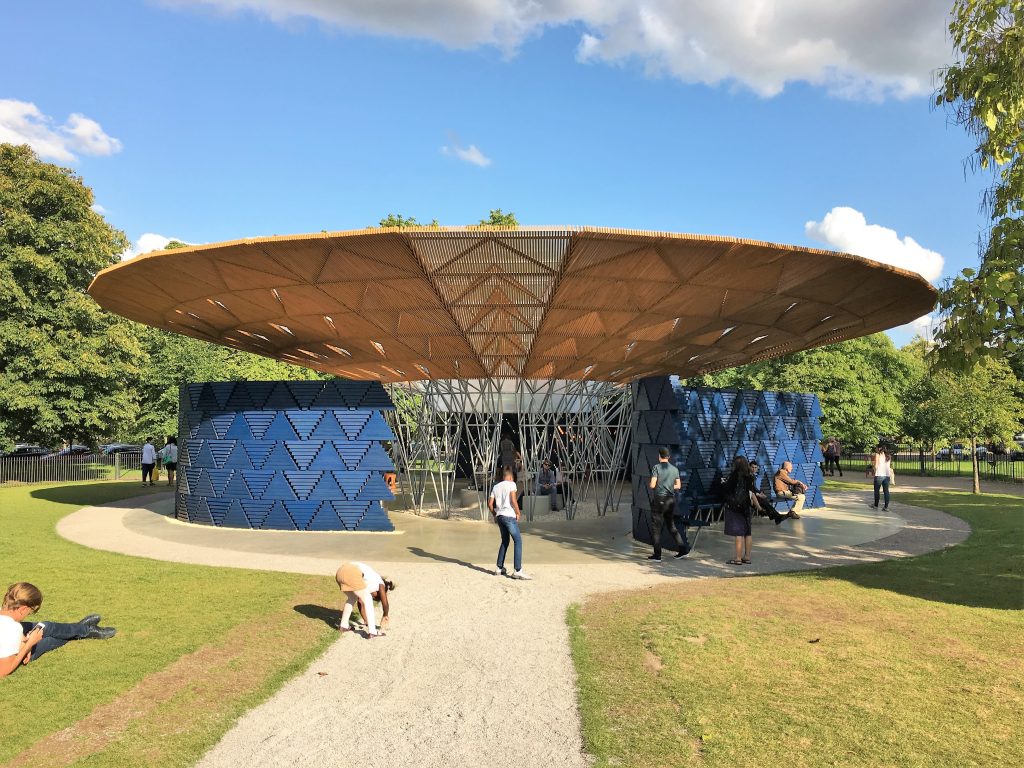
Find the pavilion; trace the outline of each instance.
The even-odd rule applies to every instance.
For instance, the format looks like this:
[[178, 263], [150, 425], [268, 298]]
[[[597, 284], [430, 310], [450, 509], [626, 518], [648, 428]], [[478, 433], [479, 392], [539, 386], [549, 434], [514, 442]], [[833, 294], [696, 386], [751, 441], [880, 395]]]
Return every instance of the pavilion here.
[[89, 291], [103, 308], [149, 325], [358, 381], [386, 384], [398, 410], [389, 414], [396, 439], [392, 455], [411, 487], [415, 505], [431, 495], [443, 506], [452, 504], [457, 463], [462, 462], [472, 488], [493, 469], [499, 436], [510, 428], [517, 432], [527, 471], [534, 473], [542, 455], [557, 453], [567, 470], [591, 481], [598, 506], [611, 503], [610, 489], [620, 481], [630, 423], [627, 383], [651, 377], [702, 374], [873, 333], [911, 321], [932, 309], [936, 291], [919, 275], [849, 254], [733, 238], [584, 227], [547, 228], [415, 227], [256, 238], [149, 253], [101, 271]]

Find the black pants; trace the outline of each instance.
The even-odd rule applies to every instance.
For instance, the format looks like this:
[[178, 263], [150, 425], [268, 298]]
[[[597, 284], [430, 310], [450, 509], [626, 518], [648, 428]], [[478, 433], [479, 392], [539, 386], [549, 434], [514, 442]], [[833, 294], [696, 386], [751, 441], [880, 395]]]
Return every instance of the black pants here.
[[833, 457], [825, 456], [825, 467], [824, 471], [829, 473], [834, 476], [836, 470], [839, 472], [839, 476], [842, 477], [843, 475], [840, 463], [839, 457]]
[[152, 482], [152, 477], [155, 465], [156, 464], [148, 464], [144, 463], [141, 465], [142, 469], [142, 482], [146, 483], [148, 478], [149, 482]]
[[681, 535], [675, 524], [674, 515], [674, 498], [670, 496], [666, 497], [656, 497], [652, 500], [651, 519], [651, 528], [653, 540], [654, 554], [657, 558], [661, 556], [662, 548], [661, 542], [663, 528], [667, 525], [669, 532], [673, 537], [681, 553], [687, 549], [685, 538]]

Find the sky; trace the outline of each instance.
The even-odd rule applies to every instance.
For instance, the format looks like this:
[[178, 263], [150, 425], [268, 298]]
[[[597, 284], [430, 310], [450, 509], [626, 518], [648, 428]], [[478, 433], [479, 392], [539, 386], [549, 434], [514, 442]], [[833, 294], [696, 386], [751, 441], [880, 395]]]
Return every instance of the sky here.
[[[732, 236], [852, 252], [919, 272], [934, 283], [976, 263], [983, 178], [964, 172], [972, 141], [931, 98], [937, 70], [954, 56], [946, 31], [951, 0], [865, 0], [822, 3], [817, 0], [643, 0], [375, 0], [106, 0], [99, 2], [5, 0], [0, 31], [0, 140], [31, 144], [43, 159], [73, 168], [95, 192], [97, 210], [134, 242], [126, 257], [164, 245], [169, 237], [196, 244], [265, 235], [362, 228], [392, 212], [449, 225], [474, 224], [494, 207], [513, 212], [526, 225], [590, 225]], [[927, 321], [890, 332], [897, 344], [906, 343]]]

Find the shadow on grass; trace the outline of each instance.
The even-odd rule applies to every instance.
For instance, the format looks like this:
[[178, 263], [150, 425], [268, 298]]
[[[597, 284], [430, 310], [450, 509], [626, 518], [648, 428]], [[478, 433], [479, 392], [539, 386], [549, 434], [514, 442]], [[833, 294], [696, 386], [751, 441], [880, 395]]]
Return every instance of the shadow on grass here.
[[60, 504], [78, 507], [106, 503], [122, 499], [168, 492], [174, 489], [164, 486], [145, 487], [135, 481], [84, 481], [36, 488], [29, 492], [33, 498]]
[[490, 570], [473, 564], [463, 560], [434, 553], [428, 552], [418, 547], [407, 547], [408, 551], [417, 556], [434, 560], [462, 566], [486, 574], [491, 574]]
[[294, 606], [294, 610], [304, 616], [310, 619], [321, 621], [329, 627], [336, 630], [340, 624], [341, 618], [341, 611], [314, 604], [301, 604]]
[[963, 543], [943, 550], [910, 558], [825, 569], [814, 573], [812, 578], [844, 580], [866, 588], [881, 589], [926, 600], [974, 607], [1013, 610], [1024, 610], [1024, 499], [1015, 496], [947, 491], [900, 492], [896, 497], [899, 502], [942, 511], [965, 520], [971, 527], [971, 534]]

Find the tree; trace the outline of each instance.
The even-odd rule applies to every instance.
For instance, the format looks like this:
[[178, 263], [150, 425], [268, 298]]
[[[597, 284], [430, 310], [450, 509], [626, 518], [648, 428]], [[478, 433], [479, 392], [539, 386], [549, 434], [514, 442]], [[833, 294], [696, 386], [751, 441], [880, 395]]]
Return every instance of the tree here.
[[[391, 228], [421, 226], [415, 217], [406, 217], [401, 214], [390, 213], [379, 221], [380, 228]], [[430, 226], [435, 227], [439, 226], [437, 219], [433, 219]]]
[[792, 354], [779, 358], [756, 362], [710, 375], [690, 378], [687, 383], [691, 385], [805, 392], [817, 394], [823, 409], [822, 428], [826, 436], [837, 436], [851, 448], [863, 448], [872, 445], [882, 436], [901, 435], [903, 413], [902, 400], [923, 373], [923, 367], [897, 349], [885, 334], [874, 335]]
[[1014, 434], [1021, 426], [1023, 413], [1018, 397], [1022, 385], [1005, 361], [994, 358], [981, 359], [968, 374], [940, 370], [936, 375], [938, 392], [933, 407], [950, 440], [969, 440], [971, 445], [974, 493], [980, 493], [980, 477], [977, 452], [979, 442], [1012, 444]]
[[906, 390], [901, 423], [901, 430], [903, 434], [918, 444], [919, 462], [919, 471], [922, 476], [926, 473], [924, 454], [926, 445], [933, 452], [935, 442], [947, 436], [948, 431], [943, 421], [943, 412], [936, 406], [940, 391], [938, 380], [927, 371], [926, 361], [929, 344], [926, 340], [919, 337], [901, 350], [906, 356], [916, 362], [917, 368], [921, 373]]
[[519, 223], [515, 214], [511, 211], [507, 213], [503, 212], [501, 208], [496, 209], [492, 209], [488, 217], [479, 221], [479, 226], [495, 226], [518, 227]]
[[1024, 223], [1021, 218], [1024, 188], [1024, 0], [955, 0], [949, 29], [959, 60], [941, 72], [941, 82], [936, 94], [936, 103], [949, 105], [956, 121], [978, 141], [969, 162], [974, 169], [993, 173], [993, 182], [981, 201], [994, 223], [982, 238], [979, 269], [965, 269], [943, 287], [938, 304], [946, 319], [936, 336], [938, 363], [963, 373], [984, 357], [1010, 355], [1020, 370], [1024, 347]]
[[0, 441], [7, 444], [17, 439], [52, 444], [62, 439], [90, 442], [101, 435], [116, 433], [135, 420], [138, 410], [132, 386], [139, 373], [144, 354], [129, 322], [101, 311], [86, 291], [96, 272], [117, 262], [129, 244], [127, 238], [90, 208], [94, 201], [91, 190], [71, 170], [40, 161], [29, 147], [0, 144]]

